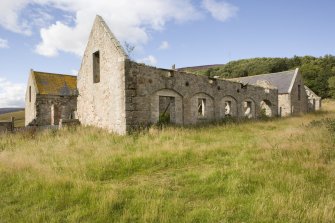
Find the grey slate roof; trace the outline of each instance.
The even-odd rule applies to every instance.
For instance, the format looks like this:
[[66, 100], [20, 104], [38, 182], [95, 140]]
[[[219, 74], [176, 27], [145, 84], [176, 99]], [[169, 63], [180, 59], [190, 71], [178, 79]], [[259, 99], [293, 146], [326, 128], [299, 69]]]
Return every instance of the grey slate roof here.
[[278, 93], [281, 94], [285, 93], [289, 93], [290, 88], [292, 81], [295, 76], [296, 70], [289, 70], [291, 71], [287, 71], [275, 73], [266, 74], [251, 76], [238, 78], [232, 79], [232, 80], [240, 82], [246, 84], [256, 85], [258, 80], [259, 81], [265, 80], [267, 81], [272, 85], [278, 88]]

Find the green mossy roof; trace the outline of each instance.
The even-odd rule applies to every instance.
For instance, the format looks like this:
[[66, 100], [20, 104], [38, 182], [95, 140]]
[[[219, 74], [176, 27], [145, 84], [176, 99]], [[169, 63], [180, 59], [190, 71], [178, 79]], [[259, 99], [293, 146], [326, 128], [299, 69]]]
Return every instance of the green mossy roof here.
[[36, 82], [36, 86], [38, 90], [38, 93], [42, 95], [53, 95], [66, 96], [77, 95], [77, 77], [75, 76], [66, 75], [62, 74], [56, 74], [48, 73], [33, 71], [33, 74]]

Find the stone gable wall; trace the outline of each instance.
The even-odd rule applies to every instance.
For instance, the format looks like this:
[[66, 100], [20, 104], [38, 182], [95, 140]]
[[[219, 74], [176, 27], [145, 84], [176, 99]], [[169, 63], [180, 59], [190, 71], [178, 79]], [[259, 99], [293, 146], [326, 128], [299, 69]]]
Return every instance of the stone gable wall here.
[[[308, 111], [308, 97], [304, 87], [304, 84], [301, 76], [299, 72], [294, 83], [290, 94], [291, 108], [291, 114], [295, 115], [298, 114], [303, 113], [307, 113]], [[299, 101], [298, 94], [298, 85], [300, 85], [300, 99]]]
[[[36, 120], [36, 100], [37, 90], [34, 82], [33, 75], [30, 73], [28, 80], [25, 98], [25, 125], [27, 125], [33, 121], [35, 118]], [[29, 100], [29, 87], [31, 90], [31, 100]]]
[[285, 117], [291, 115], [291, 102], [290, 95], [288, 94], [279, 94], [278, 97], [278, 113], [281, 117]]
[[[90, 125], [106, 129], [112, 132], [122, 134], [126, 134], [125, 113], [125, 90], [124, 73], [125, 55], [121, 52], [116, 40], [100, 17], [97, 17], [93, 26], [86, 50], [83, 57], [82, 63], [77, 81], [79, 95], [78, 98], [78, 117], [82, 125]], [[93, 54], [99, 51], [100, 57], [100, 83], [93, 83]]]

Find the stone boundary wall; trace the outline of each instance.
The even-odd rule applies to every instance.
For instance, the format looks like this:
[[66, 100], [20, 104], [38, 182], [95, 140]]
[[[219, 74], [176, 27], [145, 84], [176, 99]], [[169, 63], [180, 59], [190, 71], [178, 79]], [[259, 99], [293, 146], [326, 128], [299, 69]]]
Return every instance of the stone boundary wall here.
[[0, 133], [3, 132], [12, 132], [14, 129], [14, 119], [11, 121], [0, 121]]

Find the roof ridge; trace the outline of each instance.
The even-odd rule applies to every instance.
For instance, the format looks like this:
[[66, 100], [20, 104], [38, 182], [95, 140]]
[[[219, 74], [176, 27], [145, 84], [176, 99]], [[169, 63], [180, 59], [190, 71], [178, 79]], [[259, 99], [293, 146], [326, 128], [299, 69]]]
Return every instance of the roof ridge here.
[[237, 77], [238, 79], [241, 78], [248, 78], [258, 76], [272, 75], [275, 74], [284, 73], [295, 72], [296, 70], [295, 68], [294, 70], [290, 70], [278, 72], [271, 73], [261, 74], [249, 76], [241, 77]]
[[69, 76], [72, 77], [77, 78], [77, 76], [73, 75], [66, 74], [54, 73], [39, 71], [32, 70], [34, 71], [31, 71], [35, 74], [36, 73], [44, 74], [53, 75], [65, 76]]

